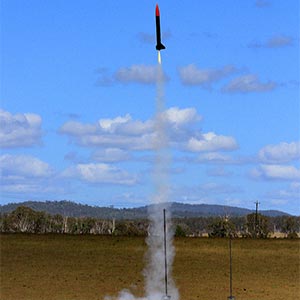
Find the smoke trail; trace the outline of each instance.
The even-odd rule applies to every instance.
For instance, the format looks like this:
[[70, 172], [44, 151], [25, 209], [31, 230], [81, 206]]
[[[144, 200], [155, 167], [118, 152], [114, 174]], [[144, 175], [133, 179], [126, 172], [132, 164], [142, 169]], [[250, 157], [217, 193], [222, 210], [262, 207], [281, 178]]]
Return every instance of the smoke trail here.
[[[170, 230], [171, 226], [170, 219], [171, 221], [169, 197], [169, 186], [168, 175], [171, 161], [168, 146], [169, 142], [164, 114], [165, 109], [164, 88], [164, 80], [163, 69], [161, 63], [160, 51], [158, 51], [158, 56], [156, 94], [156, 105], [155, 128], [156, 135], [154, 143], [155, 157], [155, 162], [153, 172], [153, 180], [154, 192], [152, 196], [152, 203], [149, 207], [148, 211], [150, 223], [149, 235], [146, 241], [148, 246], [148, 250], [146, 255], [147, 265], [144, 271], [145, 281], [146, 284], [145, 289], [146, 295], [142, 298], [137, 298], [128, 291], [124, 290], [120, 292], [117, 298], [119, 300], [163, 300], [165, 295], [165, 283], [164, 238], [164, 224], [163, 209], [166, 209], [167, 225], [167, 234], [166, 238], [167, 250], [168, 280], [168, 295], [171, 296], [171, 300], [179, 300], [179, 295], [171, 275], [175, 251], [173, 244], [173, 232]], [[112, 297], [106, 297], [105, 300], [112, 300]]]
[[164, 256], [163, 216], [163, 210], [165, 207], [167, 214], [168, 225], [167, 236], [167, 249], [168, 271], [168, 292], [172, 300], [178, 300], [178, 293], [171, 276], [172, 267], [175, 251], [172, 241], [173, 235], [170, 229], [170, 215], [169, 192], [169, 180], [168, 175], [171, 161], [168, 149], [168, 137], [165, 119], [164, 118], [165, 105], [164, 88], [164, 80], [163, 71], [161, 63], [160, 52], [158, 52], [157, 78], [156, 93], [156, 115], [155, 119], [156, 135], [154, 148], [156, 157], [153, 174], [154, 194], [152, 197], [152, 204], [149, 209], [149, 217], [151, 225], [149, 235], [147, 239], [148, 249], [148, 265], [145, 271], [147, 299], [152, 300], [162, 299], [165, 295]]

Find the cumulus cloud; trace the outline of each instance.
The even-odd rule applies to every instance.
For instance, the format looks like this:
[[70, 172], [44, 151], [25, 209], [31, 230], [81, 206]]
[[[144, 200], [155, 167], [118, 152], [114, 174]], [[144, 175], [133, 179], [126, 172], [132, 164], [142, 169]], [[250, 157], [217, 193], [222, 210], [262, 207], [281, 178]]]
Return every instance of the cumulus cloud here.
[[[62, 134], [68, 135], [74, 142], [83, 146], [99, 146], [103, 147], [136, 150], [148, 150], [153, 149], [155, 140], [157, 137], [154, 120], [150, 119], [145, 121], [135, 120], [128, 114], [124, 116], [119, 116], [115, 118], [107, 119], [101, 119], [93, 124], [84, 124], [74, 121], [67, 122], [60, 127], [59, 132]], [[171, 131], [170, 135], [176, 131], [176, 136], [178, 136], [178, 132], [182, 130], [181, 134], [187, 134], [185, 129], [187, 124], [190, 124], [201, 119], [194, 108], [180, 109], [176, 107], [173, 107], [162, 113], [162, 118], [166, 125]]]
[[129, 185], [133, 185], [137, 183], [137, 176], [130, 175], [129, 173], [114, 166], [102, 163], [90, 163], [88, 164], [79, 164], [72, 166], [65, 170], [62, 174], [63, 177], [74, 178], [86, 182], [94, 184], [101, 183], [112, 184]]
[[292, 46], [294, 42], [294, 40], [292, 37], [284, 35], [277, 35], [270, 38], [264, 42], [259, 42], [255, 41], [249, 44], [248, 47], [251, 48], [281, 48], [289, 46]]
[[180, 109], [177, 107], [172, 107], [164, 112], [163, 114], [163, 118], [168, 122], [175, 125], [176, 126], [180, 126], [185, 124], [189, 124], [198, 121], [200, 121], [203, 117], [199, 116], [195, 108], [192, 108]]
[[4, 148], [8, 148], [27, 147], [35, 145], [41, 143], [41, 139], [42, 133], [41, 127], [42, 119], [39, 115], [31, 113], [17, 114], [14, 115], [9, 112], [0, 109], [0, 147]]
[[26, 155], [17, 155], [5, 154], [0, 156], [1, 191], [4, 193], [10, 193], [21, 194], [24, 196], [25, 192], [31, 195], [33, 193], [40, 193], [51, 192], [55, 191], [55, 193], [63, 191], [57, 185], [54, 189], [49, 183], [55, 175], [55, 173], [48, 163], [44, 162], [37, 158], [32, 156]]
[[259, 179], [276, 180], [288, 180], [292, 181], [299, 180], [300, 178], [300, 169], [298, 169], [294, 166], [284, 165], [260, 165], [260, 166], [252, 170], [250, 174], [253, 178]]
[[259, 160], [264, 163], [266, 163], [277, 164], [290, 162], [294, 160], [299, 160], [300, 158], [300, 142], [293, 142], [289, 143], [283, 142], [282, 143], [275, 145], [268, 145], [261, 149], [258, 154]]
[[15, 179], [30, 178], [47, 177], [51, 175], [53, 171], [50, 166], [46, 163], [34, 157], [26, 155], [15, 155], [5, 154], [0, 156], [0, 167], [1, 173], [4, 179]]
[[[60, 133], [68, 136], [74, 142], [82, 146], [89, 147], [116, 148], [124, 150], [153, 150], [156, 142], [159, 136], [156, 130], [154, 120], [150, 119], [145, 121], [133, 120], [129, 114], [110, 119], [101, 119], [93, 124], [82, 124], [78, 122], [71, 121], [63, 124], [59, 130]], [[201, 117], [194, 108], [179, 109], [178, 107], [172, 107], [162, 113], [161, 116], [168, 133], [168, 141], [170, 146], [180, 149], [196, 152], [205, 151], [227, 151], [236, 149], [238, 147], [237, 143], [233, 137], [218, 135], [212, 132], [201, 134], [197, 129], [190, 126], [201, 120]]]
[[278, 84], [272, 81], [267, 81], [269, 82], [264, 83], [259, 80], [258, 76], [251, 74], [247, 75], [243, 75], [234, 79], [225, 86], [222, 90], [223, 92], [232, 93], [241, 93], [262, 92], [266, 92], [274, 90], [278, 85]]
[[209, 88], [212, 84], [228, 76], [237, 72], [237, 68], [232, 65], [228, 65], [223, 67], [219, 69], [202, 69], [198, 68], [195, 64], [192, 64], [179, 68], [179, 74], [181, 81], [184, 85], [193, 86], [201, 86], [205, 88]]
[[238, 145], [234, 138], [229, 136], [216, 135], [216, 134], [212, 132], [208, 132], [210, 133], [202, 134], [202, 139], [199, 139], [195, 137], [191, 137], [189, 141], [188, 142], [187, 149], [194, 152], [200, 152], [221, 151], [219, 150], [225, 151], [229, 151], [234, 150], [238, 148]]
[[155, 137], [153, 130], [154, 127], [153, 122], [149, 121], [144, 122], [140, 121], [133, 121], [130, 115], [120, 116], [113, 119], [101, 119], [97, 122], [93, 124], [84, 124], [72, 121], [63, 124], [59, 130], [60, 133], [67, 135], [78, 144], [82, 146], [99, 146], [113, 148], [124, 148], [134, 150], [144, 150], [151, 149], [153, 140]]
[[[115, 74], [114, 76], [116, 81], [124, 84], [131, 83], [149, 84], [153, 84], [157, 82], [159, 76], [161, 76], [157, 67], [157, 66], [136, 65], [132, 65], [134, 66], [120, 68]], [[169, 78], [164, 74], [163, 73], [163, 78], [166, 82]]]
[[127, 114], [123, 117], [119, 116], [113, 119], [100, 119], [99, 122], [99, 126], [105, 131], [110, 132], [114, 132], [121, 124], [121, 126], [131, 121], [132, 120], [130, 115], [128, 114]]

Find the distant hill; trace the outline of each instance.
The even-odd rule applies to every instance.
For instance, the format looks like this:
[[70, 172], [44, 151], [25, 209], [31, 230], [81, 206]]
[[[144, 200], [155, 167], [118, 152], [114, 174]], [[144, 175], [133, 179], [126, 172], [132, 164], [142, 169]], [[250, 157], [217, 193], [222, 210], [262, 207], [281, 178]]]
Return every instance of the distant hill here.
[[[64, 200], [62, 201], [48, 201], [44, 202], [38, 201], [28, 201], [20, 203], [12, 203], [4, 205], [0, 205], [0, 213], [7, 213], [11, 212], [20, 206], [26, 206], [38, 211], [44, 211], [53, 215], [58, 214], [73, 217], [92, 217], [106, 219], [112, 218], [119, 219], [142, 219], [147, 218], [147, 214], [148, 210], [152, 205], [135, 208], [124, 208], [120, 209], [109, 207], [102, 207], [85, 205], [69, 201]], [[172, 216], [175, 218], [209, 217], [210, 216], [222, 216], [226, 215], [233, 216], [243, 216], [254, 212], [255, 211], [243, 208], [220, 205], [198, 204], [187, 204], [172, 202], [171, 207]], [[273, 210], [267, 210], [263, 211], [261, 210], [258, 212], [266, 216], [277, 216], [290, 215], [284, 212]]]

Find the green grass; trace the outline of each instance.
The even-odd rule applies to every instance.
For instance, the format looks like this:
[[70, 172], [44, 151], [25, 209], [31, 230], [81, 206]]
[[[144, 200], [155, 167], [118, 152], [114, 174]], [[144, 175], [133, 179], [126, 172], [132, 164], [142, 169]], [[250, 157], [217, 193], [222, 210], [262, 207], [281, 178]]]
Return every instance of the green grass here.
[[[143, 296], [144, 282], [142, 272], [145, 264], [144, 257], [146, 249], [146, 245], [143, 238], [123, 237], [86, 236], [56, 235], [31, 235], [16, 234], [12, 235], [1, 235], [1, 300], [33, 300], [37, 299], [50, 300], [102, 300], [106, 295], [115, 296], [123, 289], [129, 289], [137, 296]], [[237, 300], [284, 300], [288, 299], [295, 300], [300, 298], [299, 248], [300, 240], [247, 240], [241, 239], [233, 241], [233, 294]], [[214, 239], [183, 238], [175, 240], [176, 255], [173, 272], [182, 300], [212, 299], [217, 300], [226, 299], [229, 295], [229, 277], [228, 240]]]

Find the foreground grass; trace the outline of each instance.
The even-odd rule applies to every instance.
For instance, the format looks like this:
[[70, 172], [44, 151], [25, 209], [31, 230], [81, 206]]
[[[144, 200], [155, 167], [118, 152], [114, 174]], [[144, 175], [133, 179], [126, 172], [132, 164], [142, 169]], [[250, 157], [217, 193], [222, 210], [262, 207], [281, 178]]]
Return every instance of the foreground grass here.
[[[123, 289], [129, 289], [137, 296], [142, 296], [144, 292], [144, 281], [142, 273], [145, 264], [144, 257], [146, 246], [143, 238], [88, 236], [48, 235], [33, 235], [17, 234], [13, 235], [1, 235], [1, 281], [0, 300], [33, 300], [37, 299], [50, 300], [101, 300], [107, 295], [115, 296]], [[300, 240], [233, 240], [233, 293], [236, 299], [250, 300], [254, 299], [267, 300], [299, 299], [300, 295], [299, 250]], [[228, 241], [221, 239], [202, 239], [184, 238], [175, 240], [176, 255], [173, 272], [182, 300], [212, 299], [217, 300], [225, 299], [229, 296], [228, 251]]]

